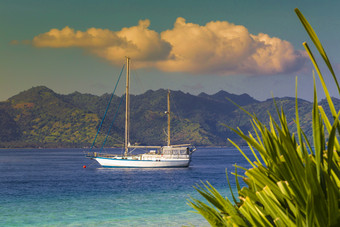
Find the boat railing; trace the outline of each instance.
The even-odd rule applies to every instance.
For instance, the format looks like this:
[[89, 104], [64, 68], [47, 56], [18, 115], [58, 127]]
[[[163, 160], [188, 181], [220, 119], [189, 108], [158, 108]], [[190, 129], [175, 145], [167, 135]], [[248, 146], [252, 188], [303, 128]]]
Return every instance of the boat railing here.
[[88, 152], [86, 156], [86, 157], [93, 158], [100, 157], [111, 158], [117, 156], [116, 154], [103, 153], [95, 152]]
[[167, 155], [163, 155], [162, 157], [170, 159], [187, 159], [191, 156], [190, 155], [184, 154], [165, 154]]
[[140, 159], [141, 154], [137, 155], [132, 155], [124, 156], [117, 154], [104, 153], [98, 152], [88, 152], [86, 155], [86, 157], [94, 159], [93, 158], [101, 157], [99, 158], [105, 158], [122, 159]]
[[171, 147], [187, 147], [191, 145], [192, 144], [179, 144], [175, 145], [171, 145]]
[[154, 149], [160, 149], [163, 147], [161, 146], [141, 146], [129, 145], [128, 148], [136, 148], [145, 149], [149, 148]]

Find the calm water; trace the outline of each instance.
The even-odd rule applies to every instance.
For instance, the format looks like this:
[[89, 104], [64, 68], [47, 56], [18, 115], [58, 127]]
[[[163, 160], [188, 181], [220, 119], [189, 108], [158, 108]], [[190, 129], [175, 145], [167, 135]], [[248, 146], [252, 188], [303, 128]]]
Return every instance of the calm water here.
[[[185, 225], [208, 226], [208, 224], [200, 215], [193, 213], [187, 202], [189, 195], [201, 199], [192, 186], [203, 181], [208, 180], [226, 196], [230, 197], [225, 175], [225, 167], [229, 172], [234, 170], [233, 164], [237, 164], [245, 167], [249, 167], [243, 157], [237, 150], [228, 148], [199, 148], [193, 155], [191, 164], [189, 168], [170, 169], [102, 169], [95, 161], [85, 158], [81, 149], [24, 149], [0, 150], [0, 226], [181, 226]], [[231, 181], [234, 182], [234, 177], [230, 176]], [[84, 170], [83, 165], [88, 166]]]

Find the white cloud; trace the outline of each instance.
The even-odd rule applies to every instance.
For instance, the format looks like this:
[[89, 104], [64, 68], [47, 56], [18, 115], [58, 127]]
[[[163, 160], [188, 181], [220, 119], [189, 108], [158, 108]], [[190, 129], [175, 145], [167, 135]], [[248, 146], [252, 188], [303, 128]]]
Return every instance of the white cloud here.
[[126, 55], [135, 60], [138, 67], [144, 67], [155, 61], [162, 59], [166, 59], [171, 49], [170, 44], [160, 39], [160, 35], [156, 32], [148, 29], [150, 24], [149, 20], [141, 20], [137, 26], [122, 29], [121, 31], [113, 31], [106, 29], [91, 28], [84, 32], [75, 30], [67, 26], [60, 30], [56, 29], [52, 29], [48, 32], [39, 35], [33, 38], [32, 44], [37, 47], [64, 48], [75, 47], [82, 48], [90, 52], [115, 64], [120, 64]]
[[162, 32], [161, 37], [173, 46], [169, 60], [161, 62], [157, 65], [164, 71], [178, 71], [196, 73], [215, 73], [224, 75], [239, 74], [276, 74], [290, 71], [294, 71], [302, 67], [305, 57], [303, 53], [294, 50], [293, 46], [289, 42], [276, 38], [272, 38], [265, 34], [254, 35], [250, 34], [244, 26], [236, 25], [223, 21], [210, 22], [203, 26], [191, 23], [186, 23], [185, 18], [178, 18], [175, 23], [173, 29]]
[[250, 34], [244, 26], [234, 24], [224, 21], [212, 21], [203, 26], [192, 23], [187, 23], [184, 18], [178, 17], [173, 28], [159, 33], [149, 29], [150, 20], [140, 20], [138, 25], [124, 28], [119, 31], [113, 31], [106, 29], [91, 28], [84, 32], [67, 27], [60, 30], [54, 29], [34, 37], [31, 44], [37, 47], [64, 48], [74, 47], [81, 48], [97, 56], [105, 59], [115, 64], [120, 64], [125, 56], [132, 57], [135, 67], [153, 67], [163, 71], [176, 72], [185, 72], [193, 74], [211, 74], [230, 75], [234, 74], [265, 75], [293, 72], [302, 68], [306, 57], [304, 52], [295, 50], [291, 44], [287, 41], [261, 33], [257, 35]]
[[91, 28], [84, 32], [80, 31], [76, 31], [73, 29], [67, 26], [60, 30], [56, 29], [52, 29], [48, 32], [37, 36], [33, 38], [32, 44], [37, 47], [41, 47], [64, 48], [71, 47], [94, 48], [101, 48], [106, 47], [112, 45], [124, 45], [126, 42], [126, 40], [122, 39], [116, 35], [116, 33], [107, 29], [103, 29]]

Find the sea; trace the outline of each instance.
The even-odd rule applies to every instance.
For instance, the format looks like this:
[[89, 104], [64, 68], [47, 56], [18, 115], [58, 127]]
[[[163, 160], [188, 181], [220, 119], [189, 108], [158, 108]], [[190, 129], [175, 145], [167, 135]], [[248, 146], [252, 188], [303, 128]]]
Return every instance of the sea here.
[[[97, 162], [85, 157], [83, 149], [0, 149], [0, 226], [140, 226], [209, 226], [208, 222], [192, 208], [187, 204], [191, 197], [205, 201], [193, 187], [208, 181], [225, 197], [232, 198], [226, 179], [226, 171], [228, 172], [233, 191], [237, 194], [234, 175], [230, 174], [235, 170], [234, 164], [248, 168], [249, 164], [239, 151], [234, 148], [215, 147], [203, 148], [198, 147], [188, 168], [149, 168], [145, 169], [131, 168], [101, 168]], [[121, 153], [120, 149], [110, 149], [106, 152]], [[251, 154], [248, 148], [243, 148], [247, 154]]]

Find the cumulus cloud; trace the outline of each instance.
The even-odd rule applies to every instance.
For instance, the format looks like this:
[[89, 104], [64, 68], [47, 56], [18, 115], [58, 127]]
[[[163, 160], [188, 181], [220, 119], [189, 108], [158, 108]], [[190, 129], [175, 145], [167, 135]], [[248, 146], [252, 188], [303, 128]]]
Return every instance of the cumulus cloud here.
[[120, 64], [126, 55], [130, 57], [136, 62], [137, 67], [145, 67], [158, 60], [162, 60], [167, 58], [170, 52], [171, 48], [170, 44], [160, 38], [160, 35], [155, 31], [148, 29], [150, 22], [149, 20], [140, 20], [138, 25], [128, 28], [124, 28], [120, 31], [113, 31], [106, 29], [91, 28], [84, 32], [75, 30], [67, 26], [61, 30], [57, 29], [52, 29], [48, 32], [36, 36], [32, 41], [32, 45], [36, 47], [64, 48], [75, 47], [84, 49], [115, 64]]
[[210, 22], [203, 26], [191, 23], [186, 23], [185, 18], [177, 18], [173, 29], [162, 32], [161, 37], [172, 45], [173, 48], [170, 54], [170, 59], [164, 62], [160, 62], [157, 66], [166, 71], [180, 71], [196, 73], [216, 73], [225, 75], [236, 74], [275, 74], [298, 70], [303, 64], [305, 57], [304, 53], [294, 50], [293, 46], [288, 42], [277, 38], [272, 38], [265, 34], [254, 35], [250, 34], [244, 26], [236, 25], [223, 21]]
[[67, 26], [60, 30], [56, 29], [52, 29], [48, 32], [37, 36], [33, 38], [32, 44], [37, 47], [44, 47], [61, 48], [74, 47], [93, 48], [104, 47], [112, 45], [123, 45], [126, 41], [117, 36], [116, 32], [111, 31], [107, 29], [103, 29], [91, 28], [84, 32], [80, 31], [76, 31], [73, 29]]
[[149, 29], [150, 20], [140, 20], [137, 26], [127, 27], [117, 31], [95, 28], [91, 28], [85, 31], [77, 31], [67, 26], [62, 29], [52, 29], [48, 32], [35, 36], [31, 43], [36, 47], [65, 48], [75, 47], [83, 49], [97, 56], [105, 59], [115, 64], [120, 64], [125, 56], [132, 57], [135, 67], [153, 67], [163, 71], [176, 72], [185, 72], [193, 74], [211, 74], [230, 75], [234, 74], [265, 75], [277, 74], [297, 71], [302, 68], [306, 58], [305, 52], [295, 50], [291, 44], [287, 41], [261, 33], [257, 35], [250, 34], [246, 27], [223, 21], [212, 21], [203, 26], [192, 23], [187, 23], [184, 18], [178, 17], [173, 28], [159, 33]]

